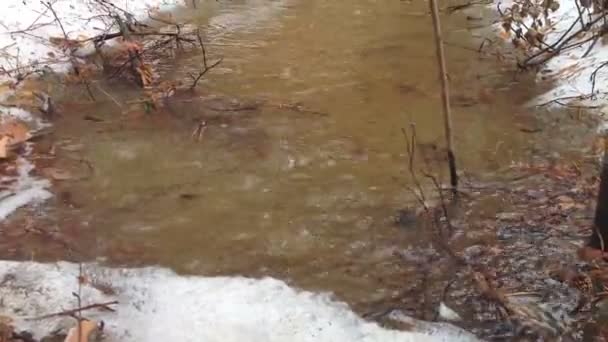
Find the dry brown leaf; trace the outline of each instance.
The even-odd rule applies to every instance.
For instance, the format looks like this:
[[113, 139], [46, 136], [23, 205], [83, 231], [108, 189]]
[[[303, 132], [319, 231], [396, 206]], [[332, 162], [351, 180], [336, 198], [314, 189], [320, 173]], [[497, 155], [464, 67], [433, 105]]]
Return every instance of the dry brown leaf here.
[[12, 120], [7, 122], [0, 124], [0, 137], [8, 137], [9, 139], [7, 143], [9, 145], [13, 145], [22, 143], [26, 141], [32, 137], [30, 130], [26, 124], [20, 121], [16, 120]]
[[80, 332], [80, 341], [79, 338], [79, 334], [78, 327], [74, 327], [70, 329], [68, 333], [64, 342], [92, 342], [96, 339], [94, 338], [98, 331], [98, 327], [95, 321], [84, 320], [80, 322], [81, 331]]
[[5, 136], [4, 137], [0, 137], [0, 159], [4, 159], [8, 157], [9, 139], [10, 141], [9, 137]]
[[576, 206], [576, 204], [574, 200], [571, 197], [564, 195], [557, 197], [557, 199], [559, 202], [558, 206], [560, 210], [568, 210]]
[[137, 70], [138, 75], [140, 79], [140, 85], [143, 87], [147, 87], [152, 84], [153, 79], [153, 75], [152, 70], [150, 66], [145, 64], [141, 64]]

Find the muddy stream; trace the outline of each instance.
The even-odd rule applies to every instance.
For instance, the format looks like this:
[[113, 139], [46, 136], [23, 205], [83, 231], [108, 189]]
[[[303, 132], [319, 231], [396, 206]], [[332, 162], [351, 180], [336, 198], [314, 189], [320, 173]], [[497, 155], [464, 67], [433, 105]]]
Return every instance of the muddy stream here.
[[[203, 26], [210, 59], [225, 58], [219, 67], [210, 72], [194, 94], [174, 96], [159, 111], [127, 113], [105, 97], [91, 105], [81, 90], [65, 94], [59, 102], [62, 114], [54, 123], [54, 133], [39, 144], [56, 153], [55, 165], [69, 170], [73, 178], [55, 182], [55, 197], [35, 214], [49, 231], [62, 230], [87, 258], [120, 265], [160, 264], [188, 274], [274, 276], [307, 290], [333, 291], [340, 299], [354, 305], [386, 297], [417, 277], [416, 264], [405, 265], [393, 254], [397, 250], [423, 254], [430, 247], [423, 228], [415, 224], [395, 225], [396, 212], [416, 205], [406, 186], [408, 179], [402, 128], [415, 121], [421, 148], [432, 152], [441, 145], [443, 131], [430, 19], [425, 15], [426, 4], [420, 1], [277, 1], [206, 1], [197, 8], [176, 11], [175, 17], [192, 20]], [[565, 133], [547, 124], [547, 113], [532, 112], [523, 105], [541, 91], [529, 75], [518, 74], [491, 55], [480, 55], [476, 50], [490, 29], [491, 9], [477, 8], [444, 17], [459, 166], [469, 174], [499, 174], [513, 163], [529, 160], [538, 154], [567, 153], [575, 144], [576, 128]], [[201, 54], [189, 53], [155, 66], [164, 77], [185, 80], [200, 67]], [[37, 259], [76, 258], [61, 246], [32, 241], [12, 251], [11, 257], [32, 257]], [[104, 88], [123, 103], [141, 96], [140, 91], [121, 81], [104, 82]], [[192, 133], [202, 120], [207, 126], [200, 139], [192, 139]], [[547, 142], [549, 133], [563, 138]]]

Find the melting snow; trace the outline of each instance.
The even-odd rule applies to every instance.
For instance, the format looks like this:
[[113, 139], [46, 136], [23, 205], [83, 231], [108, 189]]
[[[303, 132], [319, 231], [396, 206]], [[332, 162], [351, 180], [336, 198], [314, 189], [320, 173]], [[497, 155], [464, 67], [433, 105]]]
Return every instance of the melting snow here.
[[[599, 41], [591, 40], [578, 46], [565, 50], [551, 59], [547, 62], [542, 73], [539, 77], [551, 79], [554, 83], [552, 89], [533, 100], [533, 104], [544, 104], [556, 99], [563, 99], [564, 104], [577, 99], [581, 105], [587, 105], [603, 107], [608, 103], [608, 96], [600, 94], [595, 98], [589, 99], [589, 95], [593, 92], [606, 92], [608, 84], [608, 67], [600, 69], [595, 78], [596, 86], [592, 90], [592, 74], [599, 66], [608, 61], [608, 46], [600, 38]], [[551, 45], [567, 33], [569, 35], [581, 29], [581, 23], [576, 21], [579, 14], [574, 0], [561, 0], [559, 9], [554, 12], [550, 12], [549, 17], [551, 21], [552, 28], [546, 35], [544, 41], [547, 45]], [[595, 29], [591, 30], [570, 42], [574, 43], [587, 39], [591, 33], [596, 34]], [[498, 3], [504, 12], [515, 2], [508, 0]], [[528, 28], [531, 23], [529, 17], [524, 21]], [[583, 16], [588, 23], [588, 16], [585, 9]], [[502, 31], [501, 22], [495, 26]], [[585, 101], [575, 98], [584, 95]], [[589, 49], [593, 43], [593, 49]], [[592, 17], [597, 18], [597, 14]]]
[[[237, 277], [184, 277], [163, 268], [115, 269], [86, 264], [85, 271], [88, 277], [98, 282], [112, 285], [115, 295], [109, 296], [87, 285], [82, 290], [83, 305], [117, 299], [116, 312], [86, 312], [85, 317], [104, 321], [106, 340], [127, 342], [204, 341], [328, 342], [341, 341], [355, 342], [442, 341], [478, 341], [474, 336], [455, 327], [444, 324], [422, 323], [423, 328], [417, 332], [393, 331], [363, 320], [354, 314], [347, 305], [335, 301], [328, 295], [295, 290], [279, 280], [270, 278], [256, 279]], [[57, 328], [65, 328], [74, 325], [71, 318], [58, 318], [31, 321], [25, 319], [76, 306], [72, 292], [76, 290], [78, 265], [62, 262], [54, 264], [0, 261], [0, 279], [4, 279], [0, 292], [3, 303], [0, 313], [16, 317], [17, 326], [31, 331], [40, 336]]]

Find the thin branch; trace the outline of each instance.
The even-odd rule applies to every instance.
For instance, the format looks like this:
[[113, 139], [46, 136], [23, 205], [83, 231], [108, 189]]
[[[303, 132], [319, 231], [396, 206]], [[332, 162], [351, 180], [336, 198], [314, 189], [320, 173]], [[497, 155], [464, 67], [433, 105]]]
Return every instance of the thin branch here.
[[198, 76], [194, 77], [193, 75], [190, 75], [193, 80], [191, 87], [190, 85], [190, 90], [193, 90], [197, 85], [201, 78], [209, 71], [218, 65], [223, 61], [222, 57], [211, 65], [208, 65], [206, 50], [199, 30], [197, 30], [196, 34], [203, 56], [203, 69], [199, 72]]
[[110, 302], [98, 303], [92, 304], [73, 309], [66, 310], [32, 318], [25, 319], [29, 321], [40, 320], [63, 316], [73, 316], [80, 312], [81, 312], [93, 309], [100, 308], [105, 310], [114, 311], [110, 306], [112, 305], [116, 305], [120, 302], [116, 301], [108, 301]]
[[590, 80], [592, 83], [591, 97], [594, 97], [596, 84], [596, 80], [598, 72], [603, 68], [608, 65], [608, 62], [603, 62], [594, 70], [590, 76]]
[[[542, 65], [566, 49], [569, 49], [580, 45], [595, 38], [593, 37], [587, 39], [573, 44], [567, 45], [566, 44], [577, 37], [583, 32], [587, 31], [587, 27], [591, 27], [608, 16], [608, 11], [587, 23], [586, 27], [580, 29], [569, 35], [576, 23], [580, 21], [580, 17], [575, 20], [562, 36], [550, 45], [550, 46], [540, 50], [536, 53], [528, 57], [522, 62], [518, 63], [520, 67], [524, 69], [533, 66]], [[548, 54], [544, 57], [535, 61], [535, 59], [544, 54]], [[598, 35], [603, 35], [606, 33], [602, 30]]]

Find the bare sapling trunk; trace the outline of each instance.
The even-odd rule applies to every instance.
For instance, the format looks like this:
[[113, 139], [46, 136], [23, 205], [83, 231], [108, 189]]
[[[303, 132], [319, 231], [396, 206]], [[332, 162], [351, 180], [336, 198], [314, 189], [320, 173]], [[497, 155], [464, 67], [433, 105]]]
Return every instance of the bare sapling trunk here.
[[604, 152], [602, 162], [600, 181], [600, 185], [598, 194], [594, 222], [594, 229], [588, 245], [593, 248], [600, 249], [605, 252], [605, 243], [608, 242], [608, 152], [608, 140], [606, 136], [603, 137], [604, 143]]
[[429, 2], [432, 16], [436, 49], [436, 53], [439, 67], [439, 77], [441, 81], [442, 91], [442, 99], [444, 122], [444, 126], [447, 148], [447, 153], [450, 176], [450, 181], [453, 192], [455, 196], [457, 193], [458, 178], [456, 170], [455, 150], [454, 149], [452, 129], [451, 112], [449, 94], [449, 87], [447, 69], [445, 59], [445, 55], [442, 38], [438, 6], [436, 0], [430, 0]]

